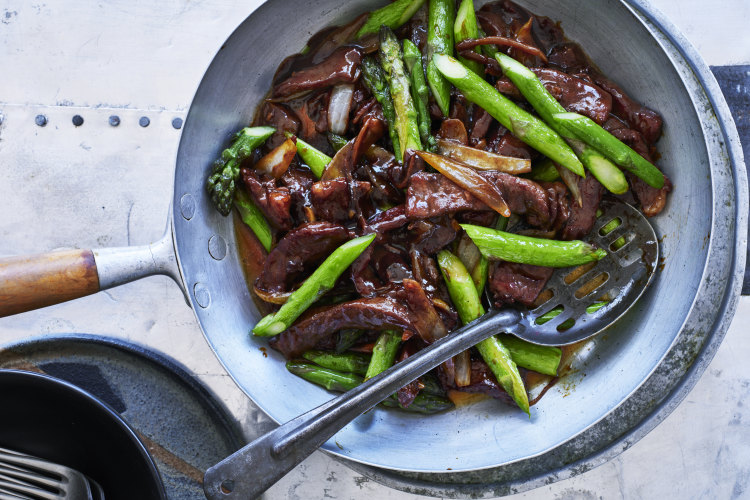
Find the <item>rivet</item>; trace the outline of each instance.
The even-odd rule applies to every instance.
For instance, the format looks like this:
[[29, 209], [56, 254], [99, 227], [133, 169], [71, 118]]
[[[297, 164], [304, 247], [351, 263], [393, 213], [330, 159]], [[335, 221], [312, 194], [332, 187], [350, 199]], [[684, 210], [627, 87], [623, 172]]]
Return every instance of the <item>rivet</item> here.
[[178, 118], [174, 118], [171, 123], [174, 129], [181, 129], [183, 122], [182, 118], [176, 117]]
[[84, 121], [83, 117], [79, 115], [75, 115], [72, 119], [72, 123], [77, 127], [81, 126], [84, 122]]
[[119, 126], [120, 122], [120, 120], [119, 116], [115, 115], [111, 115], [109, 118], [109, 124], [114, 127], [115, 127]]
[[150, 119], [148, 117], [144, 116], [139, 119], [139, 125], [142, 127], [148, 127], [150, 123]]
[[198, 282], [194, 284], [193, 290], [195, 299], [199, 306], [204, 309], [210, 306], [211, 300], [210, 292], [208, 290], [203, 284]]
[[40, 115], [36, 115], [35, 120], [36, 125], [40, 127], [44, 127], [48, 122], [48, 120], [46, 116], [42, 114], [38, 114]]
[[187, 220], [191, 220], [195, 213], [196, 206], [194, 198], [191, 194], [187, 193], [182, 196], [180, 200], [180, 211], [183, 218]]
[[209, 254], [216, 260], [220, 261], [226, 256], [227, 252], [227, 245], [223, 237], [219, 235], [214, 235], [209, 239], [208, 246]]

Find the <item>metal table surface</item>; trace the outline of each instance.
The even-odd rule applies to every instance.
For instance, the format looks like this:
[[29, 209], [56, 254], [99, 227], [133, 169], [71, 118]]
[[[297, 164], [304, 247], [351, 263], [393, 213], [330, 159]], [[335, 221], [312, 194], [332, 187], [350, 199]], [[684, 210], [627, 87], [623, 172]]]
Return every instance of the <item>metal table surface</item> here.
[[[87, 248], [144, 244], [160, 238], [167, 218], [180, 125], [205, 68], [228, 35], [255, 7], [258, 1], [199, 0], [114, 0], [99, 2], [0, 0], [0, 237], [0, 255], [27, 254], [68, 247]], [[740, 498], [750, 496], [750, 410], [743, 402], [750, 393], [750, 378], [744, 369], [750, 353], [750, 341], [744, 334], [750, 315], [750, 298], [741, 298], [736, 316], [720, 350], [695, 388], [672, 415], [636, 445], [604, 465], [576, 477], [511, 497], [517, 499], [676, 498]], [[0, 319], [0, 344], [46, 334], [78, 332], [109, 335], [153, 348], [180, 361], [226, 404], [250, 440], [273, 425], [241, 392], [213, 356], [177, 286], [160, 275], [58, 306]], [[679, 27], [710, 65], [750, 64], [750, 38], [746, 33], [750, 4], [745, 0], [726, 0], [710, 7], [697, 0], [652, 0]], [[318, 452], [266, 493], [265, 498], [378, 498], [400, 500], [418, 497], [379, 485]], [[36, 124], [38, 114], [47, 118], [44, 127]], [[84, 120], [78, 127], [72, 121], [76, 114]]]

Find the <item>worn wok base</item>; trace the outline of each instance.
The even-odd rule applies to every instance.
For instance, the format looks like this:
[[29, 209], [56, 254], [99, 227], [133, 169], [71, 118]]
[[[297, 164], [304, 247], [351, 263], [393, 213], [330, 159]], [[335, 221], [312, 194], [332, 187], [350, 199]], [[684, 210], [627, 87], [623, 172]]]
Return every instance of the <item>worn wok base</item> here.
[[[378, 408], [355, 420], [322, 447], [367, 476], [402, 490], [445, 497], [496, 496], [524, 490], [586, 471], [625, 450], [667, 416], [695, 383], [718, 347], [734, 312], [743, 271], [746, 242], [747, 186], [737, 135], [714, 78], [687, 43], [639, 0], [594, 2], [526, 0], [521, 3], [535, 12], [561, 21], [568, 37], [581, 43], [603, 72], [664, 117], [665, 133], [658, 145], [662, 156], [660, 164], [676, 185], [665, 212], [652, 221], [660, 238], [663, 266], [649, 289], [630, 313], [580, 350], [573, 366], [577, 369], [533, 407], [531, 419], [490, 399], [427, 418]], [[299, 2], [272, 1], [263, 5], [235, 31], [218, 53], [200, 85], [186, 121], [177, 161], [173, 211], [174, 235], [182, 277], [204, 333], [220, 360], [241, 388], [274, 420], [284, 422], [332, 398], [331, 394], [287, 373], [280, 355], [272, 350], [264, 357], [265, 341], [249, 337], [248, 332], [259, 316], [250, 297], [240, 267], [231, 220], [212, 210], [202, 185], [210, 164], [234, 130], [250, 122], [278, 64], [286, 56], [304, 46], [308, 35], [331, 23], [340, 23], [379, 4], [336, 0], [303, 0]]]

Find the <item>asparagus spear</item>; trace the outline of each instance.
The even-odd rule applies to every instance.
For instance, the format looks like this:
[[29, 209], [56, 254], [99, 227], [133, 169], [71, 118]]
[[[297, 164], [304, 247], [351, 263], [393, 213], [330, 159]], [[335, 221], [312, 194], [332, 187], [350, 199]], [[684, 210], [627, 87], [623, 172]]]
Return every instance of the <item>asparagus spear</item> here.
[[[310, 168], [316, 177], [320, 179], [327, 165], [331, 162], [332, 158], [312, 146], [308, 143], [297, 137], [295, 137], [295, 140], [297, 148], [297, 153]], [[294, 135], [289, 132], [285, 132], [286, 137], [290, 138], [295, 136]]]
[[[456, 18], [454, 28], [454, 40], [456, 44], [467, 39], [474, 39], [479, 38], [479, 30], [474, 9], [473, 0], [462, 0], [456, 14]], [[460, 56], [457, 57], [461, 62], [479, 76], [484, 76], [484, 68], [479, 62], [468, 60]], [[479, 54], [481, 50], [479, 46], [472, 49]]]
[[396, 125], [396, 116], [394, 106], [389, 87], [382, 69], [380, 65], [374, 57], [368, 56], [363, 59], [361, 64], [362, 70], [363, 81], [375, 98], [381, 105], [384, 117], [388, 125], [389, 132], [389, 136], [391, 140], [394, 154], [397, 158], [401, 158], [401, 150]]
[[470, 71], [452, 56], [436, 55], [434, 61], [437, 68], [448, 80], [460, 90], [467, 99], [482, 107], [492, 116], [521, 140], [550, 158], [581, 176], [585, 176], [583, 165], [570, 147], [563, 139], [541, 120], [522, 109], [500, 93], [482, 78]]
[[335, 350], [336, 353], [342, 353], [346, 351], [354, 345], [361, 337], [364, 333], [364, 331], [359, 329], [347, 329], [339, 331], [336, 343]]
[[593, 261], [599, 260], [607, 255], [606, 251], [579, 240], [569, 241], [560, 241], [529, 237], [469, 224], [461, 224], [461, 226], [478, 247], [483, 255], [491, 259], [498, 259], [512, 262], [552, 267], [566, 267], [578, 265]]
[[454, 43], [453, 38], [453, 29], [455, 13], [455, 0], [430, 0], [428, 14], [428, 35], [426, 46], [426, 77], [434, 98], [444, 116], [449, 116], [451, 83], [443, 77], [436, 66], [435, 58], [439, 55], [449, 56], [453, 54]]
[[553, 162], [548, 158], [544, 158], [543, 160], [539, 161], [532, 165], [532, 170], [528, 177], [539, 182], [552, 182], [558, 180], [560, 176]]
[[496, 53], [495, 58], [503, 70], [504, 74], [512, 81], [545, 122], [549, 125], [569, 143], [584, 165], [606, 189], [616, 194], [621, 194], [627, 191], [628, 185], [624, 175], [620, 170], [598, 151], [578, 139], [559, 123], [553, 116], [557, 113], [564, 113], [565, 109], [547, 90], [535, 74], [518, 61], [502, 53]]
[[250, 227], [267, 252], [270, 252], [272, 243], [272, 235], [270, 226], [262, 213], [243, 189], [236, 190], [234, 204], [238, 211], [243, 222]]
[[[535, 324], [541, 325], [553, 319], [563, 312], [563, 306], [558, 306], [539, 317], [535, 320]], [[589, 305], [586, 309], [587, 314], [592, 314], [600, 309], [609, 303], [608, 301], [601, 301]], [[573, 326], [574, 320], [571, 318], [558, 325], [561, 331], [569, 328]]]
[[371, 358], [365, 372], [365, 381], [390, 368], [394, 363], [397, 352], [400, 345], [402, 336], [401, 332], [394, 330], [384, 330], [380, 335], [374, 346]]
[[437, 142], [431, 133], [431, 117], [428, 110], [429, 91], [425, 80], [424, 71], [421, 62], [421, 54], [417, 46], [408, 39], [403, 39], [403, 47], [404, 61], [410, 76], [411, 92], [416, 106], [420, 136], [423, 144], [430, 151], [434, 151]]
[[406, 23], [423, 4], [425, 0], [397, 0], [381, 8], [370, 13], [365, 23], [356, 34], [355, 38], [359, 38], [365, 35], [373, 33], [377, 33], [381, 26], [385, 25], [392, 29], [395, 29]]
[[396, 155], [400, 162], [403, 158], [403, 154], [407, 149], [422, 150], [419, 127], [417, 123], [417, 114], [409, 87], [409, 81], [406, 75], [401, 49], [397, 38], [389, 28], [382, 26], [380, 33], [380, 60], [384, 71], [387, 76], [395, 111], [395, 126], [398, 136], [400, 147], [400, 155]]
[[562, 351], [559, 347], [537, 345], [518, 338], [512, 335], [503, 334], [498, 336], [498, 340], [509, 350], [512, 360], [519, 366], [540, 373], [556, 377], [562, 355]]
[[[484, 314], [479, 295], [468, 272], [459, 259], [449, 251], [443, 250], [438, 253], [438, 264], [448, 288], [449, 293], [463, 323], [465, 324], [475, 320]], [[523, 411], [529, 414], [529, 407], [528, 396], [516, 364], [511, 358], [510, 353], [496, 337], [492, 336], [478, 343], [476, 347], [502, 387]]]
[[470, 274], [477, 290], [480, 295], [483, 293], [488, 276], [489, 263], [487, 258], [481, 254], [478, 248], [468, 236], [464, 234], [459, 241], [456, 251], [457, 255]]
[[216, 161], [206, 182], [206, 188], [213, 203], [219, 212], [226, 216], [230, 213], [236, 189], [241, 163], [252, 154], [253, 150], [264, 143], [276, 130], [271, 127], [246, 127], [241, 130], [233, 137], [231, 145], [221, 153], [220, 159]]
[[554, 115], [554, 119], [563, 127], [582, 141], [596, 148], [613, 161], [622, 167], [643, 180], [652, 187], [659, 189], [664, 186], [664, 175], [652, 164], [635, 151], [608, 132], [588, 117], [574, 113], [559, 112]]
[[[338, 372], [338, 371], [313, 365], [313, 364], [295, 361], [290, 361], [285, 364], [288, 371], [304, 379], [324, 387], [329, 390], [339, 392], [345, 392], [354, 388], [362, 382], [362, 377], [355, 374]], [[427, 414], [431, 414], [446, 410], [454, 406], [451, 401], [438, 395], [421, 391], [409, 407], [402, 407], [393, 394], [380, 403], [384, 406], [400, 408], [406, 411]]]
[[298, 289], [293, 292], [277, 312], [269, 314], [261, 319], [252, 330], [253, 334], [257, 336], [274, 336], [285, 330], [313, 303], [322, 295], [333, 287], [339, 277], [351, 264], [370, 244], [377, 235], [373, 233], [350, 240], [339, 247], [328, 257]]
[[370, 355], [362, 353], [356, 353], [352, 352], [344, 353], [336, 353], [318, 350], [312, 350], [303, 354], [302, 357], [322, 367], [343, 372], [350, 372], [364, 376], [370, 363]]

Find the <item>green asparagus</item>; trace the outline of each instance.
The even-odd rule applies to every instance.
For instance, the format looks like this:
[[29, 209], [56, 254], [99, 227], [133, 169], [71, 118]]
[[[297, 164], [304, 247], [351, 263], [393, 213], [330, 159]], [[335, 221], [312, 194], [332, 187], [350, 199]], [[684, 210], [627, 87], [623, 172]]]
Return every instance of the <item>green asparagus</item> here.
[[383, 115], [387, 123], [394, 154], [397, 158], [401, 158], [401, 149], [396, 124], [396, 115], [393, 101], [391, 96], [391, 92], [381, 66], [374, 57], [368, 56], [363, 59], [361, 64], [363, 81], [369, 90], [380, 104], [382, 109]]
[[[473, 0], [462, 0], [456, 14], [456, 18], [454, 28], [454, 42], [457, 43], [467, 39], [474, 39], [479, 38], [479, 29], [474, 9]], [[484, 76], [484, 69], [481, 63], [458, 56], [458, 59], [467, 67], [480, 76]], [[478, 53], [482, 52], [480, 46], [476, 46], [473, 50]]]
[[356, 353], [352, 352], [342, 353], [335, 353], [327, 351], [313, 350], [304, 353], [301, 357], [322, 367], [343, 372], [349, 372], [361, 375], [365, 375], [370, 363], [370, 355], [363, 353]]
[[354, 329], [346, 329], [338, 332], [335, 349], [335, 353], [342, 353], [346, 351], [352, 347], [362, 336], [365, 333], [364, 330]]
[[[478, 293], [468, 272], [458, 257], [445, 249], [438, 253], [438, 263], [447, 286], [451, 299], [459, 313], [462, 323], [467, 324], [483, 315], [485, 311], [481, 303]], [[494, 335], [478, 343], [476, 347], [480, 353], [499, 383], [523, 411], [529, 414], [529, 407], [528, 396], [521, 376], [516, 364], [512, 359], [510, 353]]]
[[233, 137], [231, 145], [221, 153], [220, 159], [216, 161], [206, 182], [206, 188], [213, 203], [219, 212], [226, 216], [230, 213], [239, 178], [240, 165], [244, 159], [248, 158], [257, 147], [261, 145], [276, 131], [273, 127], [247, 127], [242, 129]]
[[518, 138], [540, 152], [579, 175], [585, 175], [581, 162], [567, 143], [543, 121], [527, 112], [501, 94], [485, 80], [469, 70], [453, 57], [441, 55], [435, 55], [434, 61], [437, 68], [448, 80], [460, 90], [467, 99], [481, 107], [508, 129]]
[[[327, 165], [331, 162], [332, 158], [312, 146], [308, 143], [297, 137], [296, 139], [297, 153], [310, 168], [315, 176], [320, 179]], [[286, 137], [291, 138], [293, 134], [285, 132]]]
[[400, 155], [396, 156], [400, 162], [403, 158], [403, 153], [408, 149], [418, 150], [422, 149], [417, 114], [411, 95], [409, 81], [406, 75], [401, 48], [395, 35], [388, 27], [382, 26], [380, 33], [380, 49], [379, 54], [382, 67], [387, 77], [395, 112], [395, 127], [397, 131], [400, 147]]
[[[335, 392], [345, 392], [361, 384], [363, 380], [361, 376], [350, 373], [344, 373], [334, 370], [317, 366], [310, 363], [295, 361], [288, 361], [286, 365], [287, 370], [300, 377]], [[406, 411], [425, 414], [433, 414], [454, 407], [453, 403], [447, 398], [429, 392], [421, 391], [407, 408], [402, 406], [395, 395], [390, 396], [381, 402], [381, 406], [400, 408]]]
[[430, 0], [428, 14], [428, 30], [426, 48], [426, 78], [432, 92], [434, 99], [444, 116], [449, 116], [450, 108], [450, 93], [451, 87], [450, 82], [443, 77], [436, 66], [435, 58], [440, 55], [449, 56], [453, 54], [454, 43], [453, 38], [453, 30], [455, 14], [455, 0]]
[[467, 224], [460, 225], [488, 259], [498, 259], [518, 263], [552, 267], [565, 267], [574, 266], [601, 259], [607, 255], [606, 251], [579, 240], [569, 241], [560, 241], [537, 238], [494, 230], [489, 228]]
[[429, 90], [426, 83], [424, 72], [421, 61], [421, 54], [417, 46], [408, 39], [403, 39], [403, 47], [404, 61], [410, 76], [411, 91], [418, 115], [418, 121], [420, 136], [423, 144], [428, 151], [434, 151], [436, 146], [436, 141], [431, 132], [431, 118], [428, 109]]
[[257, 336], [274, 336], [285, 330], [313, 303], [322, 295], [333, 287], [339, 277], [351, 264], [370, 244], [377, 235], [373, 233], [350, 240], [339, 247], [328, 257], [298, 289], [293, 292], [277, 312], [269, 314], [261, 319], [252, 330], [253, 334]]
[[395, 29], [406, 23], [423, 4], [425, 0], [397, 0], [381, 8], [370, 13], [365, 23], [356, 34], [355, 38], [359, 38], [368, 34], [377, 33], [382, 25], [385, 25], [392, 29]]
[[565, 109], [547, 90], [537, 76], [525, 66], [511, 57], [498, 52], [495, 57], [503, 70], [504, 74], [512, 81], [544, 121], [548, 124], [571, 145], [583, 164], [597, 179], [605, 188], [615, 194], [622, 194], [627, 191], [628, 185], [624, 175], [620, 170], [598, 151], [575, 137], [554, 118], [555, 113], [564, 113]]
[[244, 190], [240, 189], [235, 192], [234, 204], [238, 211], [243, 222], [250, 227], [267, 252], [270, 252], [272, 244], [272, 234], [270, 226], [262, 213], [249, 197]]
[[665, 180], [661, 171], [635, 151], [608, 132], [588, 117], [574, 113], [561, 112], [554, 115], [555, 120], [582, 141], [597, 149], [617, 164], [643, 180], [652, 187], [659, 189], [663, 187]]
[[394, 330], [384, 330], [380, 335], [373, 348], [372, 355], [365, 373], [365, 381], [390, 368], [394, 363], [397, 352], [400, 345], [402, 336], [401, 332]]
[[553, 162], [548, 158], [544, 158], [543, 160], [539, 161], [532, 165], [532, 170], [528, 177], [539, 182], [552, 182], [558, 180], [560, 176]]
[[542, 374], [556, 376], [562, 356], [562, 350], [557, 347], [536, 345], [518, 338], [512, 335], [502, 334], [497, 337], [503, 345], [507, 348], [514, 362], [519, 366]]

